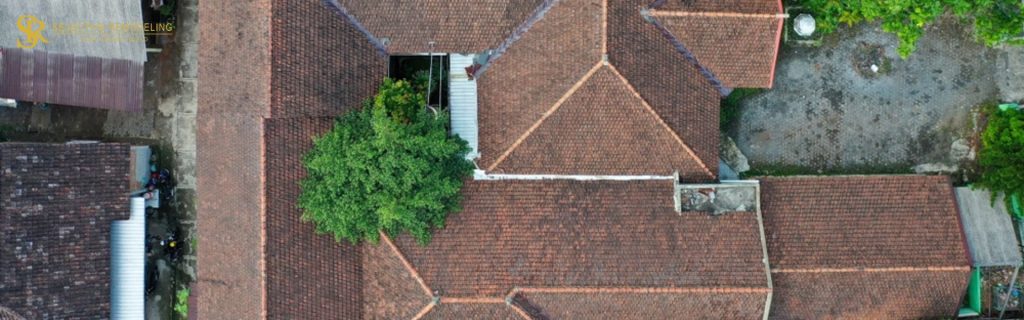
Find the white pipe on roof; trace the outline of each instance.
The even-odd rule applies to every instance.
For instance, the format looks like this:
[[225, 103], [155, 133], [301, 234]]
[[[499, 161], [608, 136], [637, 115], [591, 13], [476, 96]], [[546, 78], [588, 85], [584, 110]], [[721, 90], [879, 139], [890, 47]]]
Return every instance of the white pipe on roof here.
[[546, 174], [489, 174], [482, 170], [474, 170], [474, 180], [569, 180], [592, 181], [605, 180], [620, 181], [643, 180], [675, 180], [675, 176], [639, 175], [568, 175]]
[[145, 200], [140, 197], [132, 197], [131, 202], [131, 210], [130, 219], [112, 222], [111, 243], [111, 283], [110, 287], [111, 301], [111, 319], [144, 319], [145, 287]]

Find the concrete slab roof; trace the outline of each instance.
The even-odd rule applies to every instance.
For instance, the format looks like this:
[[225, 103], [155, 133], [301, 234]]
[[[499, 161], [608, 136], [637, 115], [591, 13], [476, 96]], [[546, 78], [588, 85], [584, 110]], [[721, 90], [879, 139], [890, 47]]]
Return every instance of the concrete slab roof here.
[[993, 203], [990, 192], [982, 190], [973, 190], [963, 187], [954, 189], [963, 223], [964, 231], [972, 260], [972, 265], [978, 267], [1001, 266], [1014, 266], [1022, 263], [1021, 253], [1014, 232], [1012, 223], [1002, 197], [997, 198]]

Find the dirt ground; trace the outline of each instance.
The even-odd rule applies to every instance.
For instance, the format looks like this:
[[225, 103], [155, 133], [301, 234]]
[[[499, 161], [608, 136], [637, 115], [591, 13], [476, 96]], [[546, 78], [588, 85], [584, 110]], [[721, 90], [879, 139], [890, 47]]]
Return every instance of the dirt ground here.
[[895, 53], [897, 38], [882, 32], [877, 24], [865, 24], [852, 28], [846, 28], [826, 37], [822, 46], [816, 48], [783, 45], [776, 71], [775, 88], [741, 102], [740, 116], [729, 134], [748, 158], [753, 169], [777, 166], [794, 166], [828, 170], [855, 167], [909, 168], [921, 164], [956, 165], [970, 153], [961, 146], [970, 145], [962, 139], [955, 148], [953, 143], [973, 133], [972, 108], [1000, 97], [995, 75], [1000, 53], [975, 42], [969, 30], [964, 30], [955, 20], [946, 18], [931, 25], [918, 44], [917, 51], [904, 61]]

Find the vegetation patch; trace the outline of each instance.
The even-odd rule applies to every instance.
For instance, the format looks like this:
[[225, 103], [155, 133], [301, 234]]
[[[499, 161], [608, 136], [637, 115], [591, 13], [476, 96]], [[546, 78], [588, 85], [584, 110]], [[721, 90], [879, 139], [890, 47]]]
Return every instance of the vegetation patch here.
[[1000, 110], [995, 104], [986, 106], [983, 110], [987, 123], [981, 137], [981, 147], [979, 151], [979, 164], [981, 168], [981, 176], [978, 185], [991, 191], [994, 197], [1000, 194], [1006, 195], [1009, 200], [1013, 194], [1024, 195], [1024, 111], [1011, 108]]
[[857, 165], [822, 169], [814, 167], [784, 164], [768, 164], [766, 165], [752, 165], [752, 169], [741, 174], [741, 178], [745, 179], [754, 177], [767, 176], [787, 176], [810, 175], [857, 175], [880, 174], [913, 174], [914, 172], [909, 165]]
[[738, 119], [741, 112], [740, 108], [741, 102], [765, 91], [765, 89], [759, 88], [736, 88], [726, 98], [721, 100], [720, 111], [720, 129], [725, 131], [731, 128]]
[[366, 240], [377, 243], [381, 231], [393, 236], [407, 231], [423, 245], [429, 241], [432, 229], [443, 227], [447, 215], [460, 209], [462, 180], [471, 174], [475, 165], [464, 157], [470, 150], [466, 142], [457, 136], [449, 136], [447, 129], [449, 117], [445, 111], [426, 108], [426, 98], [408, 82], [386, 79], [375, 98], [360, 109], [348, 113], [337, 119], [333, 130], [314, 140], [314, 146], [304, 159], [307, 176], [301, 183], [302, 191], [299, 200], [303, 220], [314, 222], [317, 232], [332, 234], [338, 242], [344, 239], [354, 243]]
[[1003, 44], [1024, 45], [1024, 36], [1021, 27], [1024, 23], [1024, 7], [1019, 0], [874, 0], [852, 1], [828, 0], [803, 0], [802, 4], [815, 13], [817, 29], [826, 34], [835, 31], [840, 23], [852, 25], [862, 22], [881, 21], [883, 30], [896, 35], [899, 40], [898, 54], [905, 59], [915, 50], [917, 41], [923, 34], [926, 26], [944, 13], [951, 12], [962, 21], [973, 24], [976, 38], [988, 46]]

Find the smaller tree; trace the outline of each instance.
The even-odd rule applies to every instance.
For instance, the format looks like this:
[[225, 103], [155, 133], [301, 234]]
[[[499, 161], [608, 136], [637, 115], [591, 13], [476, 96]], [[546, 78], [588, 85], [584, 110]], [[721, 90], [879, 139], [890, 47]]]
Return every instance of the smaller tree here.
[[992, 191], [994, 196], [1001, 193], [1008, 196], [1014, 194], [1024, 195], [1024, 111], [1014, 110], [1000, 111], [994, 105], [986, 108], [988, 121], [987, 126], [982, 135], [982, 146], [979, 152], [979, 161], [982, 168], [982, 175], [980, 185]]
[[314, 141], [314, 148], [303, 158], [308, 175], [301, 183], [302, 191], [299, 200], [303, 220], [315, 223], [317, 231], [334, 235], [337, 240], [346, 239], [354, 243], [365, 240], [377, 243], [381, 230], [391, 235], [409, 231], [421, 244], [428, 243], [431, 229], [442, 227], [448, 214], [460, 210], [462, 180], [473, 172], [474, 165], [464, 157], [469, 151], [468, 143], [456, 136], [449, 136], [446, 128], [449, 117], [444, 111], [436, 113], [424, 109], [425, 101], [421, 93], [415, 92], [407, 82], [387, 80], [383, 83], [377, 96], [360, 110], [351, 111], [338, 119], [332, 130]]

